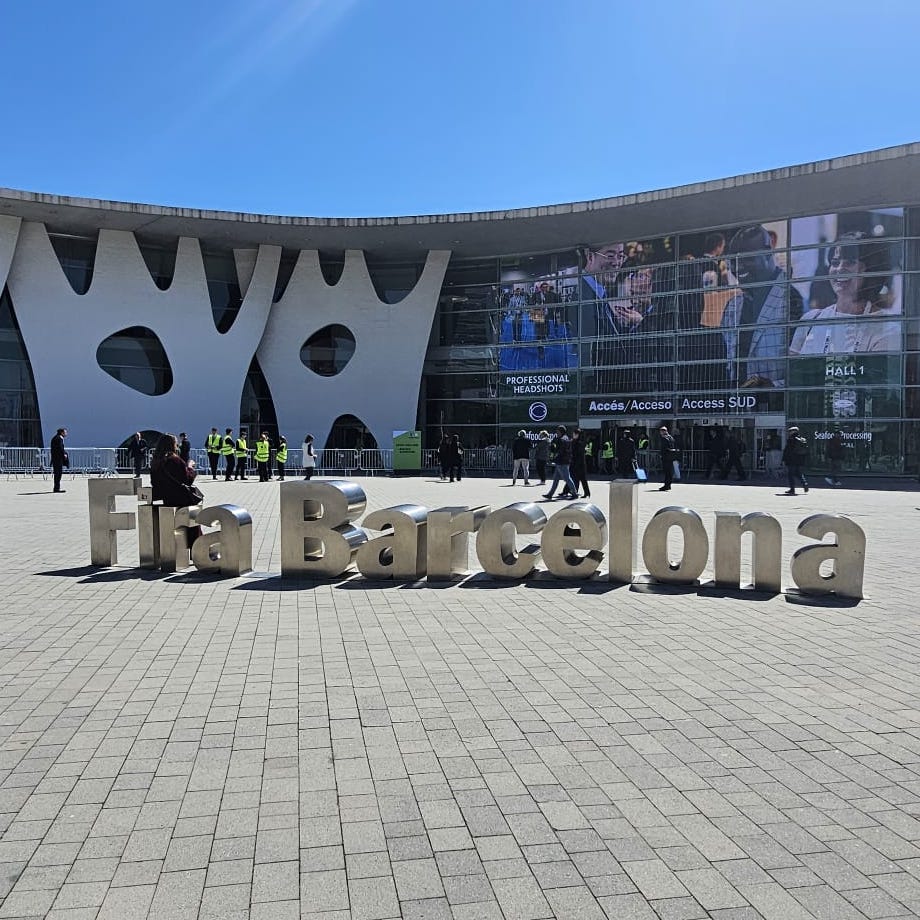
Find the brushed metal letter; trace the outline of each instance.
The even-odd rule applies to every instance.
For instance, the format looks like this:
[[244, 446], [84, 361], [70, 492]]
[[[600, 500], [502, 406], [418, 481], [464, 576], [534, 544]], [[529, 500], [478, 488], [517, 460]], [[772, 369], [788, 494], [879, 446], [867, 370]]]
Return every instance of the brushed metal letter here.
[[230, 504], [202, 508], [197, 514], [197, 524], [208, 527], [219, 526], [221, 530], [202, 534], [191, 546], [191, 560], [199, 571], [219, 573], [224, 576], [239, 576], [252, 570], [252, 519], [250, 513], [244, 508]]
[[538, 505], [528, 502], [518, 502], [501, 509], [487, 516], [479, 528], [476, 538], [476, 553], [483, 570], [494, 577], [506, 579], [521, 579], [532, 572], [541, 555], [540, 545], [530, 544], [518, 552], [516, 545], [517, 533], [530, 534], [540, 533], [547, 521], [547, 516]]
[[426, 564], [428, 581], [447, 581], [467, 574], [469, 570], [469, 535], [478, 531], [490, 511], [489, 505], [470, 508], [463, 506], [449, 506], [430, 511], [428, 515]]
[[715, 525], [714, 568], [714, 582], [718, 587], [740, 588], [741, 574], [741, 550], [743, 533], [751, 533], [753, 542], [752, 557], [752, 589], [777, 593], [781, 592], [781, 566], [782, 532], [779, 522], [772, 516], [763, 512], [747, 513], [743, 517], [738, 513], [717, 511]]
[[161, 571], [169, 573], [188, 568], [191, 564], [189, 538], [189, 529], [197, 525], [198, 507], [178, 507], [154, 506], [158, 519], [159, 553], [159, 567]]
[[116, 495], [136, 495], [141, 483], [140, 477], [90, 478], [88, 485], [91, 564], [97, 566], [108, 566], [117, 565], [117, 530], [132, 530], [136, 528], [136, 516], [134, 511], [116, 512]]
[[[709, 550], [708, 536], [700, 516], [692, 509], [670, 506], [656, 512], [645, 531], [642, 542], [642, 551], [644, 563], [652, 577], [659, 582], [677, 584], [694, 584], [706, 566]], [[679, 527], [683, 534], [683, 549], [680, 560], [674, 564], [670, 562], [668, 551], [668, 537], [671, 527]]]
[[[604, 557], [603, 550], [607, 541], [607, 524], [601, 510], [591, 502], [569, 504], [554, 514], [544, 528], [541, 539], [542, 556], [547, 569], [554, 576], [565, 579], [587, 579], [594, 574]], [[583, 555], [576, 550], [587, 550]]]
[[152, 486], [143, 486], [138, 489], [137, 525], [139, 552], [139, 564], [141, 568], [150, 569], [159, 569], [159, 516], [153, 503]]
[[635, 481], [614, 481], [610, 482], [608, 513], [610, 531], [608, 555], [609, 559], [608, 581], [623, 584], [631, 584], [637, 567], [637, 545], [639, 483]]
[[365, 530], [350, 523], [359, 517], [366, 509], [366, 495], [358, 484], [343, 479], [319, 482], [283, 482], [280, 489], [281, 523], [281, 577], [302, 577], [335, 578], [341, 575], [350, 567], [360, 545], [369, 539]]
[[384, 535], [370, 539], [358, 548], [356, 562], [359, 572], [367, 578], [407, 580], [416, 580], [425, 574], [428, 511], [424, 507], [413, 504], [402, 504], [394, 507], [373, 511], [362, 520], [362, 528], [379, 531], [388, 530]]
[[[861, 527], [847, 517], [840, 515], [815, 514], [800, 523], [797, 529], [799, 534], [821, 540], [829, 533], [836, 535], [836, 543], [820, 543], [798, 549], [791, 560], [791, 576], [797, 587], [803, 594], [818, 595], [833, 593], [841, 597], [861, 599], [863, 595], [866, 537]], [[821, 575], [820, 568], [824, 561], [833, 561], [833, 572], [828, 576]]]

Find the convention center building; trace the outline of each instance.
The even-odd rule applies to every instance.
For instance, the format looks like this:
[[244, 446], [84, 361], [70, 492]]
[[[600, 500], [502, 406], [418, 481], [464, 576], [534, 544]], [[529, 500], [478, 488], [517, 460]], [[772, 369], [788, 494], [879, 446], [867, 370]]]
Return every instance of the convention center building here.
[[0, 446], [47, 446], [57, 427], [67, 426], [71, 444], [118, 447], [134, 432], [186, 431], [198, 447], [212, 427], [266, 431], [298, 445], [308, 431], [322, 447], [391, 447], [395, 432], [419, 430], [425, 447], [436, 447], [445, 431], [473, 449], [508, 444], [522, 428], [531, 438], [558, 425], [581, 426], [598, 445], [627, 428], [652, 437], [663, 422], [677, 431], [685, 449], [702, 449], [709, 429], [737, 429], [756, 462], [780, 445], [792, 423], [816, 446], [841, 431], [850, 472], [916, 476], [920, 458], [920, 143], [764, 172], [621, 197], [506, 211], [375, 218], [284, 217], [92, 200], [0, 188]]

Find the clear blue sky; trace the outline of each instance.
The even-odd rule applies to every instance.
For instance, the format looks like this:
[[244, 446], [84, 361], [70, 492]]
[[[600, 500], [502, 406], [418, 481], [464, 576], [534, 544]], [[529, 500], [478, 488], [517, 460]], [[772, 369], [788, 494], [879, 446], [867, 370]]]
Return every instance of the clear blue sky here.
[[917, 66], [920, 4], [917, 0], [744, 0], [645, 0], [180, 0], [147, 3], [2, 0], [0, 186], [61, 194], [181, 206], [312, 216], [374, 216], [508, 208], [612, 196], [836, 156], [920, 139]]

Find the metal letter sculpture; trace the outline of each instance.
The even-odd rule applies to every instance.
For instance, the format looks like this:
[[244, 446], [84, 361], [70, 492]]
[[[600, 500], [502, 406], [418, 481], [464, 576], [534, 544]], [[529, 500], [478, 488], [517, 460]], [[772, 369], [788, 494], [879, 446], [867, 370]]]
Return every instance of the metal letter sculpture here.
[[139, 564], [141, 568], [150, 569], [158, 569], [160, 564], [159, 545], [159, 518], [158, 507], [153, 504], [153, 491], [151, 486], [143, 486], [138, 489], [137, 526], [139, 550]]
[[714, 565], [714, 584], [719, 587], [739, 589], [741, 580], [741, 547], [743, 534], [750, 533], [753, 541], [752, 560], [752, 589], [778, 594], [781, 590], [781, 563], [782, 531], [779, 522], [771, 515], [761, 512], [754, 512], [742, 516], [738, 513], [716, 511]]
[[188, 568], [191, 563], [190, 553], [191, 545], [189, 530], [197, 525], [198, 506], [178, 508], [154, 505], [158, 518], [159, 567], [161, 571], [169, 573]]
[[540, 533], [548, 518], [538, 505], [528, 502], [518, 502], [501, 509], [486, 517], [478, 530], [476, 540], [476, 553], [484, 571], [494, 577], [506, 579], [522, 579], [532, 572], [541, 556], [540, 545], [530, 544], [518, 552], [516, 545], [517, 533], [530, 534]]
[[219, 573], [224, 576], [238, 576], [252, 571], [252, 517], [246, 509], [229, 503], [200, 509], [197, 514], [197, 524], [204, 526], [220, 526], [220, 531], [201, 534], [191, 546], [191, 560], [199, 571]]
[[[807, 518], [798, 525], [798, 534], [820, 540], [832, 532], [837, 538], [835, 543], [821, 543], [801, 548], [795, 552], [791, 561], [791, 575], [796, 585], [803, 594], [820, 595], [832, 593], [842, 597], [861, 599], [863, 595], [863, 585], [866, 539], [864, 531], [853, 521], [840, 515], [817, 514]], [[827, 561], [833, 561], [833, 572], [828, 576], [821, 575], [820, 566]]]
[[117, 530], [132, 530], [136, 528], [136, 516], [133, 511], [116, 512], [116, 495], [135, 495], [140, 488], [141, 480], [136, 477], [114, 478], [90, 479], [88, 485], [91, 563], [97, 566], [111, 566], [117, 564]]
[[608, 580], [622, 584], [631, 584], [637, 567], [638, 499], [639, 491], [639, 483], [634, 481], [614, 481], [610, 483], [609, 496], [609, 522], [611, 537], [608, 553]]
[[355, 561], [359, 572], [367, 578], [407, 580], [416, 580], [425, 574], [428, 510], [422, 506], [411, 504], [403, 504], [390, 508], [377, 510], [367, 515], [362, 523], [362, 528], [372, 530], [392, 529], [384, 535], [370, 539], [358, 547]]
[[463, 507], [444, 507], [428, 512], [426, 579], [432, 581], [447, 581], [467, 574], [469, 563], [469, 535], [478, 531], [491, 510], [489, 505], [471, 508]]
[[[547, 569], [554, 576], [565, 579], [588, 579], [594, 574], [604, 557], [604, 548], [607, 542], [607, 524], [602, 512], [596, 505], [586, 502], [570, 504], [552, 516], [544, 528], [541, 540], [542, 556]], [[587, 550], [582, 555], [577, 550]]]
[[[699, 515], [691, 509], [669, 506], [656, 511], [643, 535], [642, 546], [643, 559], [650, 575], [657, 581], [664, 583], [694, 585], [706, 566], [709, 552], [708, 534]], [[668, 538], [671, 527], [679, 527], [683, 535], [683, 546], [680, 560], [676, 563], [670, 563], [668, 548]]]
[[350, 524], [364, 512], [366, 505], [366, 496], [362, 488], [354, 482], [333, 480], [321, 482], [283, 482], [280, 487], [281, 527], [281, 577], [300, 577], [337, 578], [351, 566], [358, 548], [369, 539], [365, 530]]

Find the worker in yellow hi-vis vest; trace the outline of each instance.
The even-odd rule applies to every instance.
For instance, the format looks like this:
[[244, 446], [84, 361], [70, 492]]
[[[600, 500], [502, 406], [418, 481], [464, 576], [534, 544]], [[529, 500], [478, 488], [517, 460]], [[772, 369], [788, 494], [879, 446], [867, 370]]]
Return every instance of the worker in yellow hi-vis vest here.
[[246, 480], [246, 471], [248, 454], [248, 450], [245, 430], [241, 430], [235, 446], [235, 460], [236, 462], [235, 475], [236, 480]]
[[212, 477], [215, 481], [218, 477], [218, 462], [221, 454], [222, 440], [216, 427], [212, 427], [210, 432], [206, 438], [205, 447]]
[[278, 446], [275, 457], [278, 477], [279, 481], [284, 481], [285, 475], [285, 465], [287, 460], [288, 450], [287, 442], [285, 436], [280, 436]]
[[260, 482], [270, 482], [270, 476], [269, 467], [271, 446], [267, 432], [262, 432], [259, 439], [256, 443], [255, 452], [255, 457]]
[[235, 466], [235, 442], [233, 436], [233, 429], [228, 427], [225, 431], [225, 435], [222, 442], [221, 454], [224, 458], [225, 464], [225, 481], [230, 481], [233, 477]]

